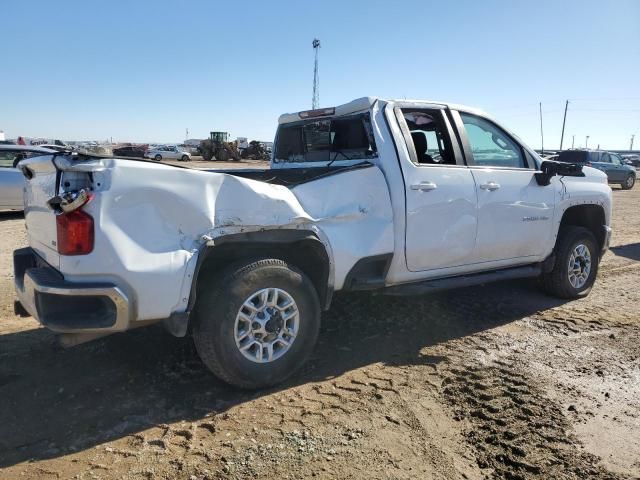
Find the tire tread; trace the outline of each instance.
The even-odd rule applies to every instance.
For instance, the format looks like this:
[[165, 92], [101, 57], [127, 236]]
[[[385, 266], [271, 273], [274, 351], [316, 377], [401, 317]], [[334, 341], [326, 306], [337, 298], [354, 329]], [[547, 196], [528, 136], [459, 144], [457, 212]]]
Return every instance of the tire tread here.
[[[282, 268], [302, 276], [305, 281], [312, 286], [310, 280], [297, 268], [280, 259], [270, 258], [256, 258], [241, 260], [230, 265], [221, 272], [214, 272], [206, 273], [204, 278], [198, 282], [199, 288], [195, 319], [194, 332], [193, 336], [197, 351], [202, 360], [215, 376], [226, 383], [244, 389], [255, 389], [266, 385], [259, 385], [232, 374], [229, 370], [224, 368], [224, 360], [209, 336], [203, 334], [207, 328], [207, 322], [212, 322], [209, 317], [199, 312], [203, 308], [210, 312], [219, 312], [218, 306], [223, 304], [223, 299], [227, 296], [229, 288], [235, 281], [256, 270], [266, 267]], [[317, 307], [317, 314], [319, 319], [319, 302], [315, 289], [311, 288], [310, 292]], [[316, 332], [312, 339], [315, 344]]]
[[542, 289], [549, 294], [558, 297], [566, 299], [580, 298], [588, 295], [596, 278], [599, 260], [598, 252], [592, 250], [592, 272], [586, 288], [577, 293], [564, 279], [566, 265], [564, 260], [567, 252], [576, 241], [580, 238], [586, 238], [595, 246], [597, 246], [597, 242], [593, 234], [587, 229], [583, 227], [569, 225], [560, 229], [554, 250], [556, 257], [555, 263], [552, 271], [541, 275], [540, 282]]

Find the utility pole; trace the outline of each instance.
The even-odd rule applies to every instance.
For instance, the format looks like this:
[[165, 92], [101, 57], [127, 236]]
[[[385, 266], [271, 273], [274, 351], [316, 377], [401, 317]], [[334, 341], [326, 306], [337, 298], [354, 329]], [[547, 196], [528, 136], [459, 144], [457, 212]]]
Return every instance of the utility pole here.
[[313, 93], [312, 100], [312, 109], [317, 109], [319, 105], [319, 89], [318, 58], [318, 54], [320, 46], [320, 39], [315, 38], [312, 43], [315, 58], [314, 65]]
[[588, 147], [588, 143], [589, 135], [587, 135], [585, 141], [585, 149], [589, 148]]
[[572, 150], [574, 148], [575, 140], [575, 135], [576, 134], [572, 135], [572, 148], [571, 146]]
[[541, 139], [541, 155], [545, 154], [544, 153], [544, 142], [543, 129], [542, 110], [542, 104], [540, 101], [539, 105], [540, 113], [540, 119]]
[[633, 134], [631, 135], [630, 146], [630, 150], [633, 150], [633, 146], [635, 134]]
[[566, 118], [569, 101], [567, 99], [566, 101], [562, 129], [560, 145], [560, 151], [562, 151], [563, 140], [565, 128]]

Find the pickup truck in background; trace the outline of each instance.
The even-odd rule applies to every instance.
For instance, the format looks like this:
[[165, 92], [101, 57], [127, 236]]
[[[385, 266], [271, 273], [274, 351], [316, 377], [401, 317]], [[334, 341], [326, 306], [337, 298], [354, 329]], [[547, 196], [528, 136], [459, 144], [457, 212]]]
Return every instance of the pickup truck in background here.
[[61, 153], [24, 160], [20, 165], [26, 180], [25, 201], [29, 246], [13, 253], [18, 304], [69, 345], [162, 321], [176, 337], [191, 332], [201, 359], [220, 379], [241, 388], [260, 388], [281, 382], [301, 366], [315, 348], [322, 310], [329, 309], [334, 291], [373, 290], [392, 295], [411, 295], [514, 278], [535, 277], [549, 294], [568, 299], [587, 296], [595, 280], [601, 255], [606, 251], [610, 239], [611, 193], [605, 173], [585, 166], [543, 160], [512, 133], [477, 109], [444, 103], [423, 101], [394, 101], [366, 97], [332, 108], [281, 115], [270, 170], [204, 171], [149, 162]]

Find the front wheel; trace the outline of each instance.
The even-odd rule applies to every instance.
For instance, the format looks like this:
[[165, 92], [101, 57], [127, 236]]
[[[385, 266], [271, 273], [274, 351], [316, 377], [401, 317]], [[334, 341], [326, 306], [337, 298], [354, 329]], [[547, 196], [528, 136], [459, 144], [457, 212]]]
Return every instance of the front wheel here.
[[632, 189], [635, 183], [636, 179], [634, 175], [630, 174], [622, 184], [622, 189], [627, 190]]
[[320, 324], [320, 306], [316, 290], [307, 276], [295, 267], [277, 259], [261, 259], [233, 265], [218, 275], [205, 276], [199, 283], [193, 337], [198, 354], [207, 367], [220, 379], [234, 386], [247, 389], [256, 389], [271, 386], [283, 381], [304, 364], [315, 346]]
[[186, 162], [190, 160], [190, 157], [186, 155], [184, 155], [181, 157], [181, 161]]
[[159, 161], [158, 162], [162, 160], [162, 156], [158, 154], [159, 155], [157, 155], [154, 157], [155, 161]]
[[222, 149], [218, 151], [216, 155], [216, 159], [219, 161], [229, 161], [230, 157], [229, 153], [224, 149]]
[[541, 285], [546, 292], [558, 297], [568, 299], [580, 298], [588, 295], [596, 278], [599, 262], [599, 251], [597, 242], [593, 234], [586, 228], [575, 226], [561, 227], [557, 240], [555, 252], [556, 256], [555, 263], [552, 271], [541, 276]]

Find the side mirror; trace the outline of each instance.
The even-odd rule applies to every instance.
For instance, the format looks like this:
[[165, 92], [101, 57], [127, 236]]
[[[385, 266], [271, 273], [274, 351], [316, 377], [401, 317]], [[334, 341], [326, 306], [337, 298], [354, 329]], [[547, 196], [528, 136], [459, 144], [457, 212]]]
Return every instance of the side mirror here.
[[542, 161], [540, 168], [540, 172], [535, 173], [535, 177], [538, 185], [543, 186], [549, 185], [552, 177], [556, 175], [564, 176], [583, 177], [585, 176], [582, 170], [582, 165], [578, 164], [552, 161]]

